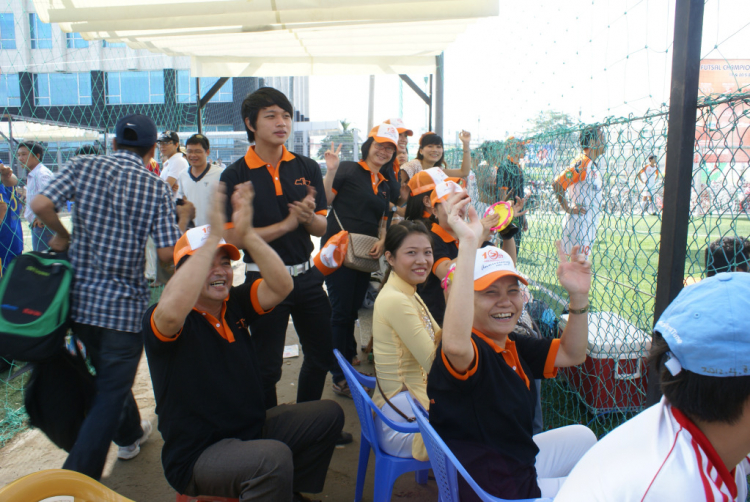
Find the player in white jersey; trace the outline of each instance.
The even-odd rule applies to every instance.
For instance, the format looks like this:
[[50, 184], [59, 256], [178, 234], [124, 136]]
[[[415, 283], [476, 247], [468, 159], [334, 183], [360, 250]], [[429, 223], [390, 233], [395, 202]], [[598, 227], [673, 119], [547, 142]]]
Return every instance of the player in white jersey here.
[[[555, 180], [553, 184], [553, 189], [562, 208], [566, 214], [563, 221], [562, 244], [566, 253], [570, 253], [574, 245], [580, 245], [583, 254], [589, 256], [596, 237], [599, 216], [601, 209], [602, 193], [602, 179], [596, 161], [604, 152], [606, 148], [606, 142], [603, 132], [598, 128], [589, 128], [582, 131], [580, 137], [580, 143], [583, 151], [571, 163]], [[566, 199], [566, 191], [570, 196], [570, 204]]]
[[654, 198], [657, 191], [658, 178], [663, 177], [660, 171], [654, 155], [650, 155], [648, 161], [637, 175], [639, 181], [641, 181], [644, 185], [642, 193], [641, 207], [643, 213], [648, 212], [650, 206], [652, 214], [656, 214], [657, 210]]
[[676, 501], [745, 502], [747, 495], [747, 476], [750, 472], [750, 341], [746, 329], [750, 322], [750, 274], [743, 272], [729, 272], [715, 275], [685, 288], [662, 314], [654, 329], [663, 336], [654, 340], [649, 359], [657, 362], [663, 399], [610, 433], [589, 450], [573, 469], [556, 497], [555, 502], [586, 501], [640, 501], [651, 502]]

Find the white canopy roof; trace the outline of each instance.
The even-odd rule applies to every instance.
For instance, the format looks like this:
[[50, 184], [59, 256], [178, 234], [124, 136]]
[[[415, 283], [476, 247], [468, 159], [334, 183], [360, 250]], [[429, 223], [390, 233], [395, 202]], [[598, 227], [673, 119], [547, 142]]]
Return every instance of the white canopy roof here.
[[44, 22], [58, 23], [63, 31], [80, 33], [87, 40], [106, 39], [112, 42], [124, 42], [134, 49], [145, 49], [173, 56], [191, 56], [192, 72], [194, 76], [273, 76], [355, 74], [434, 73], [435, 58], [477, 18], [498, 15], [499, 0], [153, 0], [34, 0], [37, 13]]
[[[76, 127], [68, 127], [43, 123], [39, 123], [13, 119], [11, 123], [6, 120], [0, 121], [0, 131], [5, 137], [0, 136], [0, 142], [5, 142], [7, 138], [12, 138], [16, 141], [55, 142], [92, 142], [100, 139], [101, 131]], [[10, 129], [12, 123], [12, 135]]]

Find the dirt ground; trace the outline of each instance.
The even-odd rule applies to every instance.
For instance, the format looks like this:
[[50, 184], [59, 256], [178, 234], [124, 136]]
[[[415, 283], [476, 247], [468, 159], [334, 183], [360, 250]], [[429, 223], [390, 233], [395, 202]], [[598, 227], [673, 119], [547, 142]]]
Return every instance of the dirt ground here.
[[[164, 476], [160, 458], [163, 441], [155, 426], [154, 431], [138, 456], [130, 461], [116, 460], [117, 447], [112, 443], [101, 482], [123, 496], [138, 502], [163, 502], [175, 500], [175, 492], [168, 484]], [[41, 431], [32, 429], [21, 433], [0, 451], [0, 487], [21, 477], [41, 470], [61, 468], [67, 454], [51, 443]], [[358, 417], [352, 400], [335, 395], [331, 390], [330, 374], [323, 398], [333, 400], [340, 404], [346, 415], [345, 429], [354, 435], [354, 443], [336, 449], [329, 468], [324, 491], [313, 498], [328, 501], [352, 501], [354, 497], [360, 441], [360, 429]], [[417, 485], [413, 474], [405, 474], [398, 479], [393, 490], [392, 500], [434, 501], [438, 499], [438, 491], [435, 481], [431, 480], [424, 486]], [[140, 408], [142, 418], [148, 419], [156, 426], [155, 402], [145, 354], [140, 363], [133, 391]], [[285, 360], [282, 378], [277, 387], [280, 403], [293, 403], [296, 396], [296, 385], [302, 357]], [[364, 492], [363, 501], [371, 501], [373, 496], [374, 468], [374, 456], [371, 452]], [[363, 309], [360, 313], [360, 326], [365, 342], [370, 339], [372, 311]], [[287, 345], [299, 343], [293, 327], [290, 321], [286, 341]], [[360, 369], [364, 372], [373, 372], [372, 366], [364, 362]]]

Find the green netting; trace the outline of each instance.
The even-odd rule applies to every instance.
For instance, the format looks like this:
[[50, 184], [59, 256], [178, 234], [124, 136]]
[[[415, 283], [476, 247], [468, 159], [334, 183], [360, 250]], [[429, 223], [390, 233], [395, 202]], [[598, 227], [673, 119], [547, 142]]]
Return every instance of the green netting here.
[[[644, 408], [647, 383], [645, 358], [649, 346], [657, 279], [663, 196], [663, 177], [648, 187], [637, 178], [649, 156], [653, 155], [663, 175], [666, 162], [668, 111], [651, 112], [641, 117], [613, 118], [599, 124], [549, 130], [524, 139], [525, 153], [520, 163], [524, 176], [524, 196], [528, 197], [527, 230], [519, 241], [518, 269], [529, 277], [532, 296], [553, 310], [558, 320], [567, 307], [567, 296], [557, 282], [555, 240], [563, 238], [565, 216], [553, 191], [553, 181], [581, 154], [580, 138], [592, 131], [600, 131], [606, 148], [596, 161], [601, 180], [600, 201], [585, 200], [588, 210], [597, 212], [596, 219], [580, 226], [596, 225], [590, 255], [593, 271], [588, 359], [582, 367], [561, 370], [557, 378], [544, 382], [542, 395], [545, 429], [583, 422], [601, 436]], [[704, 251], [713, 240], [725, 237], [747, 238], [750, 234], [748, 206], [750, 191], [750, 149], [747, 123], [750, 116], [750, 92], [701, 99], [696, 120], [695, 143], [686, 270], [686, 281], [699, 280], [705, 276]], [[502, 142], [486, 142], [473, 150], [474, 169], [468, 187], [480, 215], [488, 205], [497, 201], [498, 171], [518, 169], [507, 160], [518, 155], [519, 139]], [[564, 321], [541, 325], [544, 336], [556, 336]], [[589, 228], [568, 228], [575, 233], [573, 240], [585, 245]], [[446, 150], [451, 165], [460, 165], [460, 150]], [[572, 200], [569, 188], [565, 199]]]

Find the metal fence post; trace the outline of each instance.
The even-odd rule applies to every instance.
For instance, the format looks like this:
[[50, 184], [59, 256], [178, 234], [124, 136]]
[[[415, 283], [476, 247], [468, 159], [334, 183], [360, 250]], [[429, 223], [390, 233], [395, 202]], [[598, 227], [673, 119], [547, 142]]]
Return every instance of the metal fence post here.
[[[687, 235], [690, 216], [690, 194], [692, 179], [698, 88], [704, 5], [704, 0], [678, 0], [676, 4], [669, 117], [668, 126], [664, 198], [656, 294], [654, 309], [654, 324], [683, 287], [685, 264], [687, 249]], [[658, 372], [655, 362], [650, 361], [646, 406], [654, 405], [661, 397]]]

